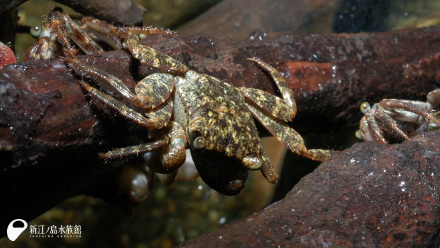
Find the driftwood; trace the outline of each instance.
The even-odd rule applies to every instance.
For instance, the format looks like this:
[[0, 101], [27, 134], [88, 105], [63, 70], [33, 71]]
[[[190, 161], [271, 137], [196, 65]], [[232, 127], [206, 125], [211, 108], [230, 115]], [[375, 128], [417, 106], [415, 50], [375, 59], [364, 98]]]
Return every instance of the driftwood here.
[[[438, 86], [439, 79], [438, 68], [440, 45], [439, 27], [372, 34], [342, 35], [297, 35], [289, 33], [272, 34], [250, 41], [218, 41], [208, 37], [196, 36], [185, 39], [163, 35], [151, 35], [143, 43], [164, 52], [183, 62], [196, 71], [220, 78], [234, 85], [259, 88], [275, 94], [274, 85], [269, 76], [246, 59], [255, 56], [278, 68], [288, 80], [289, 85], [295, 92], [299, 109], [293, 125], [302, 134], [312, 131], [328, 131], [350, 123], [355, 123], [360, 119], [359, 104], [364, 101], [376, 102], [383, 98], [424, 99], [426, 93]], [[6, 227], [11, 219], [20, 218], [30, 220], [70, 196], [86, 192], [105, 198], [104, 193], [98, 190], [90, 191], [90, 185], [100, 180], [112, 166], [98, 159], [96, 154], [117, 147], [145, 142], [146, 130], [131, 123], [86, 96], [78, 83], [78, 79], [66, 69], [61, 58], [44, 61], [30, 61], [8, 66], [0, 71], [0, 191], [8, 203], [1, 206], [0, 226]], [[96, 56], [80, 56], [80, 58], [119, 77], [131, 87], [141, 78], [158, 70], [137, 63], [127, 52], [120, 50]]]
[[372, 143], [359, 143], [324, 162], [312, 173], [303, 178], [287, 195], [284, 199], [249, 217], [227, 225], [213, 232], [191, 240], [179, 246], [188, 248], [205, 247], [207, 243], [211, 247], [438, 247], [440, 243], [438, 238], [440, 219], [439, 203], [440, 199], [438, 192], [440, 185], [438, 178], [440, 173], [440, 131], [426, 133], [399, 144], [382, 146]]

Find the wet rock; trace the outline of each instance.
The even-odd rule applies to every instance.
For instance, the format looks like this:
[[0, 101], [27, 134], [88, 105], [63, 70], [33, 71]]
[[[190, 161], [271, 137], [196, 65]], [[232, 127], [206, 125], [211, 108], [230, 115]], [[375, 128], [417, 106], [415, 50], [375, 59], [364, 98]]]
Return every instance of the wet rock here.
[[348, 149], [333, 156], [331, 160], [323, 163], [312, 173], [302, 179], [287, 195], [284, 199], [249, 217], [227, 225], [216, 231], [184, 243], [180, 247], [205, 247], [207, 243], [212, 247], [359, 247], [436, 247], [440, 244], [437, 237], [440, 222], [439, 195], [440, 183], [438, 179], [440, 172], [440, 131], [433, 131], [416, 136], [400, 144], [381, 146], [370, 142], [358, 143]]
[[[200, 36], [194, 36], [187, 39], [172, 36], [152, 35], [142, 42], [177, 59], [196, 71], [214, 76], [234, 85], [258, 88], [276, 94], [274, 83], [262, 70], [246, 59], [255, 56], [276, 67], [285, 75], [296, 96], [299, 113], [292, 123], [300, 134], [318, 130], [328, 131], [346, 124], [359, 121], [361, 114], [358, 108], [359, 104], [367, 99], [372, 102], [385, 98], [409, 98], [421, 99], [439, 83], [434, 72], [438, 64], [439, 42], [438, 27], [427, 28], [376, 34], [339, 35], [298, 35], [290, 33], [270, 34], [262, 40], [246, 41], [222, 41]], [[115, 148], [146, 142], [147, 130], [121, 117], [85, 94], [79, 85], [78, 78], [67, 70], [61, 58], [42, 61], [30, 61], [6, 66], [0, 70], [0, 180], [0, 191], [9, 204], [3, 205], [0, 226], [6, 226], [11, 220], [18, 217], [29, 220], [54, 206], [68, 197], [83, 193], [91, 183], [99, 181], [102, 173], [112, 166], [97, 158], [97, 154]], [[132, 88], [141, 78], [158, 71], [136, 61], [124, 49], [95, 56], [77, 56], [83, 60], [115, 75]], [[117, 96], [104, 84], [103, 89]], [[98, 196], [108, 192], [93, 192]]]

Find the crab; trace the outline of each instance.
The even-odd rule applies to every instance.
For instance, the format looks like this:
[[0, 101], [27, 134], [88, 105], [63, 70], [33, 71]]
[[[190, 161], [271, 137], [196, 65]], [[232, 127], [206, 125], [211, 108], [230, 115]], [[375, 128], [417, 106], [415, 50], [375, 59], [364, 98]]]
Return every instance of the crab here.
[[48, 14], [48, 24], [44, 26], [36, 25], [31, 28], [31, 35], [39, 40], [31, 46], [27, 51], [23, 60], [35, 59], [35, 60], [52, 58], [60, 56], [69, 55], [73, 57], [75, 53], [75, 49], [71, 44], [69, 40], [71, 40], [86, 54], [95, 54], [102, 53], [103, 49], [96, 42], [96, 41], [89, 36], [88, 32], [81, 27], [81, 23], [73, 20], [67, 15], [59, 11], [53, 11]]
[[[48, 59], [58, 57], [74, 57], [80, 50], [83, 54], [90, 55], [105, 52], [101, 45], [105, 44], [112, 49], [121, 49], [122, 45], [121, 40], [116, 36], [96, 32], [87, 25], [88, 16], [81, 20], [72, 20], [70, 16], [60, 11], [53, 11], [48, 14], [48, 24], [44, 26], [36, 25], [31, 28], [31, 35], [38, 39], [27, 51], [24, 57], [24, 61], [31, 59], [37, 60], [44, 59]], [[171, 31], [159, 28], [148, 26], [150, 27], [126, 27], [125, 29], [133, 33], [144, 36], [155, 33], [162, 33], [170, 35], [176, 35]]]
[[[123, 46], [129, 50], [134, 58], [153, 67], [167, 69], [166, 73], [153, 73], [138, 82], [133, 93], [121, 80], [106, 72], [98, 69], [74, 57], [65, 58], [67, 66], [73, 71], [84, 78], [89, 78], [89, 83], [81, 79], [81, 85], [89, 94], [131, 121], [148, 128], [151, 142], [134, 146], [121, 148], [99, 154], [100, 158], [111, 159], [142, 154], [148, 166], [158, 173], [171, 173], [177, 170], [185, 160], [186, 154], [185, 149], [189, 148], [198, 172], [203, 180], [212, 188], [226, 195], [236, 195], [243, 189], [249, 170], [260, 170], [269, 182], [276, 183], [278, 176], [260, 143], [260, 139], [253, 116], [274, 136], [286, 145], [291, 151], [314, 160], [323, 161], [330, 157], [330, 151], [319, 149], [307, 149], [301, 136], [286, 123], [292, 121], [296, 113], [296, 104], [292, 90], [288, 88], [285, 80], [275, 68], [257, 58], [248, 59], [270, 73], [283, 97], [275, 96], [258, 89], [241, 87], [237, 88], [217, 78], [190, 70], [184, 64], [165, 54], [140, 44], [138, 35], [126, 28], [113, 26], [97, 19], [87, 18], [82, 22], [95, 32], [121, 37]], [[121, 101], [91, 85], [90, 81], [95, 84], [108, 83], [130, 104], [125, 104]]]
[[403, 141], [427, 129], [431, 123], [440, 126], [440, 121], [436, 116], [435, 108], [440, 104], [440, 88], [427, 93], [427, 102], [418, 101], [391, 99], [385, 99], [375, 104], [371, 107], [367, 102], [361, 103], [361, 110], [364, 115], [361, 120], [359, 129], [356, 133], [357, 137], [366, 141], [372, 141], [382, 145]]

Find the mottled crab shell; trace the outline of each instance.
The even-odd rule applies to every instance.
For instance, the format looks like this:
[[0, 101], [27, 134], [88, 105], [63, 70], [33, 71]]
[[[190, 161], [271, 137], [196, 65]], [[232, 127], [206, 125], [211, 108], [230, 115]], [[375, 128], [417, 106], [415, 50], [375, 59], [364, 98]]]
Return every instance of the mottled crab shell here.
[[[250, 154], [259, 154], [261, 149], [259, 136], [252, 116], [245, 104], [245, 100], [239, 90], [220, 80], [210, 76], [188, 72], [185, 78], [187, 82], [178, 87], [178, 94], [181, 95], [181, 99], [191, 99], [191, 101], [182, 100], [190, 118], [187, 129], [188, 133], [199, 132], [205, 139], [205, 149], [221, 152], [227, 157], [235, 157], [240, 160]], [[198, 82], [188, 82], [193, 80]]]
[[[176, 85], [176, 91], [189, 119], [185, 120], [187, 124], [186, 130], [189, 143], [191, 147], [191, 152], [198, 171], [203, 180], [212, 188], [226, 195], [237, 195], [243, 187], [247, 177], [248, 168], [244, 166], [243, 161], [246, 157], [261, 157], [261, 146], [259, 136], [252, 116], [246, 106], [244, 97], [237, 89], [222, 81], [207, 75], [201, 75], [189, 70], [184, 78], [180, 78]], [[200, 145], [197, 140], [198, 137], [203, 137], [204, 144]], [[259, 169], [261, 163], [253, 169]]]

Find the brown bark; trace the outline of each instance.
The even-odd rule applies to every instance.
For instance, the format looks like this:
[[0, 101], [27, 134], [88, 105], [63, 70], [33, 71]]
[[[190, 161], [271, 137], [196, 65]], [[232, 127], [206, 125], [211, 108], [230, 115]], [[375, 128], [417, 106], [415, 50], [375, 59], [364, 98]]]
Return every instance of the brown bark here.
[[191, 240], [179, 246], [191, 248], [204, 247], [208, 244], [212, 247], [384, 247], [439, 247], [438, 235], [440, 220], [439, 206], [440, 202], [438, 191], [440, 184], [438, 177], [440, 170], [440, 131], [425, 133], [401, 144], [382, 146], [370, 142], [356, 144], [352, 147], [334, 156], [328, 161], [324, 162], [312, 173], [303, 178], [287, 195], [284, 199], [249, 217], [224, 226], [218, 230]]
[[[143, 42], [176, 58], [200, 73], [205, 73], [222, 79], [234, 85], [259, 88], [275, 94], [274, 85], [269, 76], [246, 59], [255, 56], [278, 68], [288, 80], [289, 84], [295, 92], [299, 111], [293, 123], [296, 129], [302, 134], [315, 130], [330, 130], [349, 123], [355, 123], [360, 119], [359, 104], [365, 100], [376, 102], [383, 98], [423, 99], [427, 92], [437, 87], [439, 79], [438, 68], [440, 46], [439, 27], [435, 27], [376, 34], [338, 35], [297, 35], [289, 33], [273, 34], [251, 41], [219, 41], [207, 37], [195, 36], [185, 39], [162, 35], [152, 35]], [[86, 96], [78, 84], [78, 79], [66, 69], [61, 58], [44, 61], [31, 61], [8, 66], [0, 71], [0, 167], [0, 189], [8, 204], [2, 204], [0, 223], [3, 227], [13, 218], [22, 218], [30, 220], [70, 196], [84, 192], [92, 183], [101, 180], [100, 176], [112, 166], [99, 159], [96, 154], [113, 148], [145, 142], [146, 130], [131, 123]], [[80, 58], [119, 77], [131, 87], [141, 78], [158, 70], [152, 70], [146, 65], [141, 65], [124, 51], [114, 51], [98, 56], [81, 56]], [[105, 192], [93, 192], [102, 197]]]

